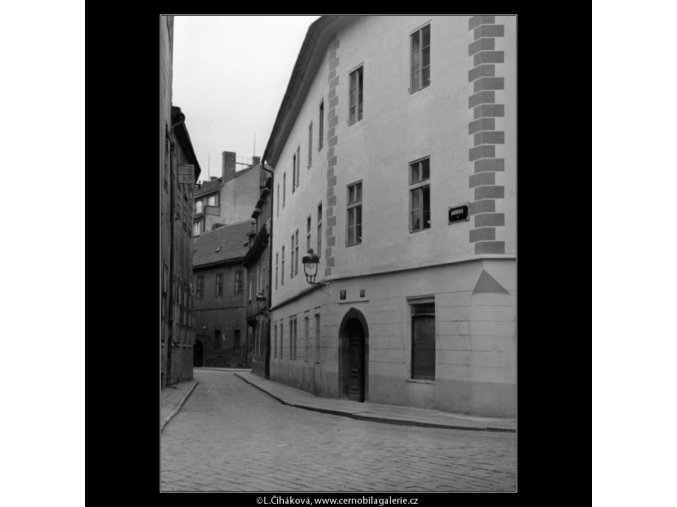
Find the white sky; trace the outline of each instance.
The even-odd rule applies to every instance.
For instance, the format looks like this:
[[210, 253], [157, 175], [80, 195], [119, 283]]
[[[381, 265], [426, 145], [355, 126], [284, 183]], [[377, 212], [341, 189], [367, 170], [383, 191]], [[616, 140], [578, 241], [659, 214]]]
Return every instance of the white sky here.
[[[221, 151], [235, 151], [239, 157], [262, 156], [296, 60], [308, 28], [319, 16], [176, 16], [174, 31], [173, 76], [173, 105], [180, 107], [186, 118], [186, 125], [202, 171], [200, 180], [208, 180], [208, 165], [212, 176], [221, 176]], [[256, 135], [256, 153], [252, 152]]]

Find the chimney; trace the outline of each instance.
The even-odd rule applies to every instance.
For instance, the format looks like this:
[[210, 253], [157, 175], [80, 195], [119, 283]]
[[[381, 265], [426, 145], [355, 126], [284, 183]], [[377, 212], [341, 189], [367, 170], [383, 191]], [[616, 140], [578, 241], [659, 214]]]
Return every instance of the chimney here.
[[218, 179], [219, 178], [215, 176], [211, 176], [210, 179], [210, 181], [213, 181]]
[[259, 156], [254, 156], [252, 160], [253, 160], [252, 165], [255, 166], [260, 165], [261, 157]]
[[222, 180], [223, 184], [231, 180], [235, 177], [236, 163], [236, 153], [234, 152], [224, 151], [222, 154]]

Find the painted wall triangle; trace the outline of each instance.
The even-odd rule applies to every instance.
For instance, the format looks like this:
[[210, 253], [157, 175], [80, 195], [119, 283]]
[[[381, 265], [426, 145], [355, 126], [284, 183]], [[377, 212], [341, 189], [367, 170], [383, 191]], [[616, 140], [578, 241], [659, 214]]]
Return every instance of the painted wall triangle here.
[[507, 290], [489, 274], [483, 269], [474, 288], [472, 294], [489, 293], [510, 294], [508, 290]]

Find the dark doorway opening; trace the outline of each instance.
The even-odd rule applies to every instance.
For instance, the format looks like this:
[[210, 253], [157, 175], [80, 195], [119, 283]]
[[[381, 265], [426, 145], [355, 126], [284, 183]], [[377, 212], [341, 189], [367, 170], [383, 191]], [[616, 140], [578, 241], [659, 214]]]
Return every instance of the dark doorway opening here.
[[204, 350], [202, 342], [197, 338], [193, 347], [193, 367], [199, 367], [203, 366], [203, 360]]
[[343, 397], [364, 403], [367, 397], [368, 343], [368, 330], [363, 314], [357, 310], [353, 308], [344, 317], [340, 329], [340, 341], [341, 345], [340, 358], [340, 392]]

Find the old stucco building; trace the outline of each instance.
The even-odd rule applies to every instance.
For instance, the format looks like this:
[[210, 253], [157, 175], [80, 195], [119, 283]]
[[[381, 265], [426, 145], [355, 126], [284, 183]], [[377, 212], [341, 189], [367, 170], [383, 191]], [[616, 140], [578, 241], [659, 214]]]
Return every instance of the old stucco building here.
[[222, 156], [222, 177], [212, 177], [208, 180], [197, 185], [194, 196], [194, 211], [193, 234], [196, 238], [203, 233], [224, 225], [229, 225], [249, 218], [259, 197], [261, 172], [260, 165], [260, 157], [253, 157], [250, 164], [238, 170], [237, 166], [243, 164], [236, 162], [236, 152], [223, 151]]
[[[323, 16], [309, 27], [262, 160], [274, 169], [270, 378], [323, 396], [438, 409], [487, 416], [515, 416], [516, 406], [516, 25], [514, 16]], [[310, 247], [320, 255], [318, 286], [308, 285], [301, 260]]]
[[159, 176], [160, 194], [160, 324], [161, 386], [191, 379], [193, 375], [192, 364], [194, 333], [191, 310], [191, 294], [192, 260], [193, 189], [201, 170], [193, 149], [186, 125], [186, 119], [180, 108], [172, 106], [172, 68], [173, 16], [160, 16], [160, 134], [160, 172]]

